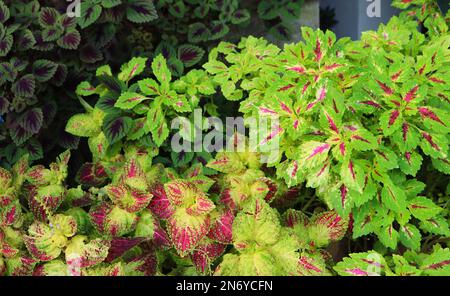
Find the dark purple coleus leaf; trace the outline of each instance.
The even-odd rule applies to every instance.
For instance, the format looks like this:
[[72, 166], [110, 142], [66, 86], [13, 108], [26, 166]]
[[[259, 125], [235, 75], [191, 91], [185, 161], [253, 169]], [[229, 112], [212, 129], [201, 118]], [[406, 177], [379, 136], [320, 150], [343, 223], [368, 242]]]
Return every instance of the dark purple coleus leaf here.
[[162, 54], [165, 59], [168, 60], [172, 58], [176, 57], [176, 52], [174, 47], [169, 43], [165, 41], [163, 41], [159, 43], [155, 50], [154, 55], [157, 56], [160, 54]]
[[27, 50], [31, 48], [35, 45], [36, 41], [34, 36], [32, 32], [28, 29], [23, 29], [25, 30], [21, 31], [18, 37], [17, 42], [17, 49], [21, 51], [23, 51]]
[[106, 257], [105, 262], [109, 262], [108, 263], [121, 256], [126, 252], [132, 248], [138, 245], [146, 239], [141, 237], [133, 238], [120, 237], [116, 237], [111, 240], [111, 245], [109, 249], [107, 259]]
[[19, 146], [26, 142], [33, 134], [20, 126], [19, 124], [15, 125], [9, 129], [9, 132], [12, 139], [17, 146]]
[[178, 49], [178, 59], [182, 61], [186, 67], [190, 67], [194, 65], [200, 61], [204, 54], [204, 50], [200, 47], [188, 44], [183, 44], [185, 45], [181, 45]]
[[95, 107], [107, 112], [107, 111], [111, 110], [115, 108], [114, 106], [118, 98], [118, 94], [112, 92], [108, 92], [101, 97], [100, 98], [97, 102], [95, 106]]
[[0, 96], [0, 115], [2, 115], [6, 113], [9, 109], [10, 104], [9, 100], [5, 99], [7, 98], [3, 96]]
[[234, 24], [240, 24], [245, 22], [249, 20], [250, 19], [250, 15], [249, 11], [245, 9], [241, 9], [234, 12], [232, 16], [231, 21]]
[[63, 64], [58, 64], [55, 73], [51, 82], [57, 86], [61, 86], [65, 81], [68, 73], [67, 68], [67, 66]]
[[48, 127], [52, 122], [56, 114], [57, 110], [57, 106], [55, 102], [51, 101], [44, 104], [41, 109], [43, 113], [44, 120], [43, 127]]
[[194, 23], [189, 26], [188, 31], [188, 41], [193, 43], [197, 43], [199, 42], [208, 40], [211, 34], [209, 30], [204, 24], [200, 23]]
[[[75, 29], [74, 29], [67, 31], [64, 35], [57, 40], [57, 44], [62, 48], [71, 50], [76, 49], [77, 49], [80, 43], [81, 39], [80, 33]], [[87, 55], [89, 54], [84, 53]]]
[[128, 132], [131, 129], [132, 125], [132, 119], [129, 117], [124, 117], [126, 116], [123, 117], [115, 118], [107, 120], [105, 118], [105, 122], [103, 126], [103, 130], [106, 137], [110, 144], [113, 144], [122, 139]]
[[31, 133], [34, 134], [38, 133], [42, 126], [43, 120], [43, 113], [41, 109], [39, 108], [34, 108], [27, 111], [22, 115], [18, 121], [19, 125], [26, 130]]
[[10, 16], [10, 12], [8, 6], [7, 6], [2, 2], [0, 2], [0, 23], [4, 23], [8, 20]]
[[30, 138], [26, 143], [24, 147], [26, 150], [29, 156], [29, 160], [32, 161], [37, 160], [43, 158], [43, 149], [41, 143], [37, 140], [33, 138]]
[[31, 97], [34, 95], [35, 87], [35, 77], [31, 74], [27, 74], [18, 79], [13, 85], [12, 88], [13, 93], [17, 96], [26, 98]]
[[17, 67], [16, 69], [12, 63], [4, 62], [2, 63], [0, 63], [0, 70], [2, 74], [3, 78], [10, 82], [14, 82], [16, 78], [18, 73]]
[[38, 31], [34, 31], [33, 33], [35, 41], [36, 41], [33, 47], [33, 49], [41, 51], [49, 51], [53, 49], [54, 48], [54, 44], [50, 42], [47, 42], [44, 40], [42, 32]]
[[11, 48], [13, 44], [13, 39], [12, 35], [5, 35], [4, 37], [0, 39], [0, 57], [3, 57], [7, 55], [11, 49]]
[[291, 33], [288, 28], [284, 25], [280, 23], [280, 24], [277, 25], [271, 28], [269, 32], [273, 35], [279, 39], [284, 40], [289, 40]]
[[58, 144], [62, 147], [66, 149], [76, 149], [78, 146], [80, 139], [80, 138], [66, 132], [62, 132], [59, 137], [58, 140]]
[[127, 6], [126, 11], [127, 19], [132, 22], [137, 23], [141, 23], [148, 22], [154, 20], [158, 17], [157, 12], [154, 6], [153, 1], [141, 0], [129, 0]]
[[60, 23], [63, 28], [67, 30], [67, 29], [71, 29], [76, 27], [76, 18], [72, 17], [70, 17], [66, 14], [64, 14], [60, 19]]
[[225, 24], [220, 21], [213, 21], [211, 24], [210, 32], [209, 37], [210, 40], [215, 40], [220, 39], [227, 35], [229, 32], [229, 27]]
[[59, 13], [56, 9], [49, 7], [45, 7], [41, 9], [39, 16], [39, 23], [44, 27], [50, 27], [54, 25], [55, 25], [59, 18]]
[[63, 30], [61, 28], [53, 27], [51, 28], [45, 28], [42, 32], [42, 37], [44, 41], [49, 42], [57, 40], [60, 36], [61, 38], [61, 34], [63, 34]]
[[100, 75], [98, 78], [100, 82], [106, 86], [110, 91], [115, 93], [117, 94], [121, 94], [123, 88], [124, 90], [125, 86], [121, 81], [114, 77], [106, 75]]
[[38, 60], [33, 63], [33, 73], [35, 78], [40, 82], [45, 82], [49, 80], [53, 77], [56, 72], [58, 65], [55, 63], [51, 61], [43, 59], [39, 60]]
[[99, 49], [92, 45], [88, 44], [80, 49], [80, 58], [83, 62], [92, 64], [96, 62], [100, 61], [103, 59], [103, 55]]
[[116, 27], [113, 23], [110, 23], [99, 26], [94, 26], [90, 32], [89, 31], [88, 39], [88, 43], [93, 44], [97, 47], [102, 48], [112, 41], [115, 35], [116, 31]]

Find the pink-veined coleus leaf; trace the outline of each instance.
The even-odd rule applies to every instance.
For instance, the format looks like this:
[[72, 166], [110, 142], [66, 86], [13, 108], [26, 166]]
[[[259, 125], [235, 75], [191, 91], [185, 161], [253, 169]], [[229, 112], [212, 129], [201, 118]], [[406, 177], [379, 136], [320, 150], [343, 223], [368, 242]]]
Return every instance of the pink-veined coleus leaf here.
[[105, 259], [104, 261], [106, 262], [110, 262], [123, 255], [127, 251], [143, 242], [146, 239], [142, 237], [129, 238], [125, 237], [113, 237], [110, 243], [110, 247], [108, 251], [108, 255]]
[[172, 243], [179, 255], [184, 256], [193, 251], [200, 241], [205, 237], [209, 230], [210, 226], [210, 215], [194, 216], [189, 215], [184, 208], [178, 208], [172, 216], [167, 220], [167, 230]]
[[338, 241], [343, 238], [347, 230], [348, 226], [348, 219], [345, 219], [338, 215], [336, 211], [332, 210], [315, 215], [311, 220], [311, 225], [322, 225], [326, 227], [328, 234], [328, 236], [331, 241]]
[[232, 242], [232, 225], [234, 220], [234, 216], [232, 211], [228, 209], [223, 209], [217, 212], [216, 214], [212, 216], [212, 220], [210, 229], [207, 236], [211, 239], [224, 244], [228, 244]]
[[65, 251], [65, 257], [68, 268], [70, 275], [81, 275], [81, 268], [91, 267], [98, 264], [102, 262], [107, 258], [109, 249], [111, 244], [109, 240], [105, 239], [98, 238], [88, 241], [88, 237], [81, 235], [77, 235], [71, 239]]
[[191, 257], [192, 261], [196, 267], [199, 272], [204, 273], [208, 272], [209, 269], [214, 260], [221, 256], [225, 249], [226, 245], [206, 240], [197, 246], [195, 251], [192, 253]]
[[149, 204], [148, 208], [151, 209], [152, 213], [161, 219], [166, 219], [170, 217], [173, 213], [175, 209], [173, 205], [170, 202], [168, 198], [164, 189], [164, 185], [163, 185], [159, 183], [153, 186], [153, 189], [151, 189], [151, 193], [153, 194], [153, 197]]
[[82, 166], [79, 170], [76, 177], [77, 181], [81, 184], [86, 186], [93, 187], [101, 186], [106, 181], [107, 177], [107, 175], [104, 167], [99, 163], [86, 163], [82, 165]]
[[132, 213], [138, 212], [147, 207], [149, 203], [153, 196], [148, 192], [136, 189], [129, 188], [128, 186], [120, 184], [118, 185], [112, 185], [112, 184], [105, 187], [106, 192], [110, 198], [116, 205], [125, 210]]
[[130, 213], [120, 208], [109, 203], [105, 202], [96, 206], [92, 207], [89, 213], [90, 219], [94, 227], [102, 234], [112, 236], [121, 236], [130, 232], [135, 228], [138, 218], [135, 213]]

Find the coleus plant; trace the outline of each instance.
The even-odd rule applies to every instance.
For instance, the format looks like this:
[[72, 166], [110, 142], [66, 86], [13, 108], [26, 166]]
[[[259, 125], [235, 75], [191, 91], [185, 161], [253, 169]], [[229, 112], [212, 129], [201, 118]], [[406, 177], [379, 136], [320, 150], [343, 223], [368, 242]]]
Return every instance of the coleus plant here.
[[315, 189], [318, 196], [343, 217], [354, 216], [353, 238], [375, 233], [385, 246], [395, 250], [399, 242], [414, 250], [419, 250], [422, 237], [420, 230], [438, 235], [446, 235], [448, 228], [444, 210], [435, 204], [432, 199], [421, 196], [426, 184], [413, 178], [421, 168], [426, 171], [425, 161], [441, 174], [449, 174], [448, 159], [449, 111], [448, 96], [448, 76], [449, 36], [446, 25], [438, 33], [425, 35], [417, 31], [414, 22], [395, 17], [386, 25], [381, 25], [377, 32], [365, 32], [360, 41], [352, 42], [346, 38], [337, 41], [333, 33], [302, 28], [303, 42], [286, 45], [282, 51], [262, 39], [246, 37], [237, 45], [224, 42], [211, 52], [204, 68], [220, 86], [222, 94], [229, 100], [240, 100], [240, 112], [246, 117], [266, 116], [279, 118], [281, 127], [260, 143], [278, 138], [280, 145], [278, 160], [267, 164], [276, 168], [277, 176], [290, 187], [302, 184]]
[[[94, 79], [79, 84], [76, 93], [86, 112], [72, 116], [65, 128], [71, 134], [86, 138], [93, 157], [79, 169], [74, 182], [67, 180], [74, 170], [69, 164], [69, 150], [47, 167], [42, 165], [28, 166], [27, 157], [22, 158], [10, 169], [0, 169], [0, 275], [311, 275], [447, 275], [449, 263], [448, 154], [448, 32], [422, 34], [416, 30], [415, 22], [402, 15], [376, 31], [364, 33], [361, 41], [337, 40], [332, 33], [302, 29], [304, 42], [288, 45], [282, 50], [262, 39], [248, 37], [236, 45], [224, 42], [210, 52], [206, 70], [193, 70], [175, 80], [163, 54], [150, 59], [138, 56], [122, 66], [117, 76], [108, 65], [97, 68]], [[191, 121], [197, 107], [203, 108], [205, 114], [216, 115], [222, 98], [240, 103], [240, 111], [246, 118], [262, 116], [279, 119], [278, 129], [262, 137], [260, 144], [280, 139], [278, 158], [263, 158], [264, 150], [222, 151], [215, 154], [170, 151], [168, 121], [181, 115]], [[342, 261], [332, 252], [345, 239], [354, 244]], [[244, 136], [234, 133], [232, 145], [249, 144]], [[190, 140], [190, 131], [181, 135]]]
[[[77, 18], [69, 16], [66, 10], [68, 3], [52, 1], [9, 1], [0, 1], [0, 56], [2, 60], [0, 64], [0, 114], [5, 122], [0, 126], [2, 146], [1, 161], [6, 165], [10, 165], [27, 152], [31, 161], [43, 158], [43, 149], [40, 142], [46, 135], [42, 131], [50, 127], [55, 117], [61, 117], [77, 108], [77, 104], [70, 103], [72, 83], [90, 75], [92, 64], [108, 58], [107, 50], [122, 27], [115, 24], [119, 22], [124, 26], [122, 10], [126, 11], [126, 19], [133, 23], [139, 23], [151, 21], [157, 17], [152, 1], [127, 1], [123, 4], [119, 1], [82, 1], [81, 17]], [[62, 133], [57, 144], [65, 148], [76, 148], [79, 139], [66, 133]], [[60, 104], [54, 97], [63, 97], [64, 104]], [[101, 2], [105, 10], [99, 9]], [[48, 144], [47, 151], [52, 146]], [[96, 26], [89, 26], [96, 22]]]

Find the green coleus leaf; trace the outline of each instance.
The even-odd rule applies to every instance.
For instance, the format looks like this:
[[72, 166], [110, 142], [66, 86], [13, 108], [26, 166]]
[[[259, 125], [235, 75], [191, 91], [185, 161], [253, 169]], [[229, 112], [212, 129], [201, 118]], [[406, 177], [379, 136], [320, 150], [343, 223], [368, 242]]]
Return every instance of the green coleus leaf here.
[[139, 0], [128, 0], [126, 8], [126, 15], [128, 20], [135, 23], [142, 23], [149, 22], [158, 18], [158, 15], [153, 3], [153, 1]]
[[233, 243], [237, 249], [242, 249], [251, 248], [255, 245], [262, 246], [275, 244], [278, 239], [278, 234], [281, 229], [278, 213], [262, 201], [256, 200], [254, 207], [252, 210], [252, 215], [249, 215], [242, 212], [237, 215], [233, 223]]
[[424, 274], [429, 275], [448, 275], [450, 271], [450, 249], [448, 248], [435, 247], [432, 253], [428, 256], [421, 262], [420, 269], [423, 270]]
[[394, 270], [396, 275], [405, 276], [417, 275], [421, 275], [421, 271], [417, 268], [409, 263], [405, 258], [399, 255], [395, 254], [392, 257], [394, 265]]
[[96, 88], [91, 85], [88, 81], [83, 81], [78, 85], [76, 90], [76, 94], [80, 96], [88, 96], [94, 94], [96, 90]]
[[299, 162], [299, 169], [311, 169], [316, 167], [323, 163], [326, 159], [330, 148], [330, 144], [314, 141], [309, 141], [302, 144], [299, 148], [299, 154], [300, 154], [298, 158]]
[[168, 138], [169, 134], [169, 129], [167, 125], [167, 122], [163, 119], [160, 125], [154, 128], [151, 132], [154, 143], [159, 147], [163, 144], [164, 141]]
[[84, 2], [82, 2], [80, 8], [81, 12], [81, 16], [77, 19], [78, 21], [79, 26], [83, 29], [91, 25], [100, 17], [102, 10], [102, 6], [99, 4]]
[[121, 117], [105, 118], [102, 129], [110, 145], [111, 145], [119, 141], [126, 136], [126, 135], [132, 127], [132, 118], [125, 116]]
[[418, 251], [420, 249], [421, 243], [421, 239], [422, 237], [419, 230], [414, 225], [410, 224], [405, 224], [407, 225], [401, 226], [399, 233], [399, 239], [402, 244], [411, 249], [414, 250]]
[[169, 13], [175, 17], [178, 18], [183, 18], [187, 10], [187, 9], [183, 1], [176, 1], [175, 3], [169, 6]]
[[354, 253], [345, 258], [334, 267], [334, 269], [339, 275], [344, 276], [372, 276], [383, 275], [386, 268], [387, 268], [385, 260], [382, 255], [374, 251], [371, 251], [363, 253]]
[[381, 243], [387, 247], [391, 248], [391, 249], [395, 250], [397, 246], [399, 234], [397, 230], [395, 229], [394, 228], [393, 224], [387, 224], [389, 225], [384, 225], [375, 231]]
[[140, 91], [146, 95], [153, 96], [157, 95], [159, 91], [159, 84], [154, 80], [150, 78], [148, 78], [138, 81], [138, 83]]
[[423, 158], [420, 154], [414, 151], [412, 152], [406, 152], [399, 158], [398, 163], [401, 170], [406, 174], [410, 175], [415, 176], [421, 167]]
[[98, 110], [91, 113], [87, 113], [77, 114], [71, 117], [68, 121], [65, 130], [69, 133], [77, 136], [84, 137], [90, 137], [98, 135], [101, 131], [101, 127], [103, 122], [103, 111]]
[[142, 73], [143, 72], [146, 65], [147, 58], [138, 57], [134, 57], [136, 58], [133, 58], [127, 63], [121, 66], [121, 71], [118, 76], [119, 80], [124, 81], [128, 81], [132, 79], [134, 77]]
[[407, 205], [406, 201], [406, 197], [404, 191], [400, 188], [396, 186], [393, 184], [384, 184], [384, 186], [381, 192], [381, 198], [384, 205], [385, 206], [393, 211], [398, 213], [405, 209]]
[[412, 215], [422, 221], [425, 221], [429, 219], [435, 218], [438, 214], [442, 212], [443, 209], [434, 204], [433, 201], [425, 197], [420, 196], [415, 198], [408, 202], [408, 207]]
[[167, 65], [165, 58], [160, 54], [161, 55], [156, 56], [152, 62], [151, 67], [155, 76], [162, 85], [167, 85], [170, 83], [171, 79], [171, 73]]
[[42, 37], [43, 41], [47, 42], [51, 42], [57, 40], [59, 37], [60, 39], [61, 34], [63, 34], [63, 28], [59, 27], [53, 27], [49, 28], [45, 28], [42, 33]]
[[145, 100], [149, 99], [148, 98], [144, 96], [134, 92], [125, 92], [120, 95], [114, 106], [119, 108], [122, 109], [128, 110], [133, 108], [137, 105]]

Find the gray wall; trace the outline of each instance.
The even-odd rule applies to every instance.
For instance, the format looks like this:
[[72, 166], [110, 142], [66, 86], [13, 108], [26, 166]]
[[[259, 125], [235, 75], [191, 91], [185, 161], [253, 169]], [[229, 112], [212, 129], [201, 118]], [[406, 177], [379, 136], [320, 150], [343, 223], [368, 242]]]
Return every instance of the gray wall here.
[[377, 30], [379, 23], [387, 23], [391, 17], [399, 12], [399, 11], [391, 7], [391, 0], [380, 0], [381, 7], [380, 8], [380, 17], [374, 17], [372, 18], [367, 15], [367, 8], [373, 2], [369, 2], [366, 0], [320, 0], [320, 6], [323, 7], [329, 6], [335, 9], [336, 17], [338, 24], [333, 29], [333, 30], [339, 38], [344, 37], [350, 37], [354, 40], [359, 39], [361, 35], [361, 32], [369, 30]]

